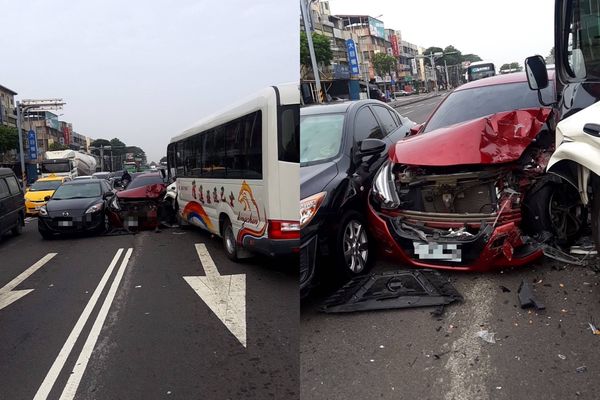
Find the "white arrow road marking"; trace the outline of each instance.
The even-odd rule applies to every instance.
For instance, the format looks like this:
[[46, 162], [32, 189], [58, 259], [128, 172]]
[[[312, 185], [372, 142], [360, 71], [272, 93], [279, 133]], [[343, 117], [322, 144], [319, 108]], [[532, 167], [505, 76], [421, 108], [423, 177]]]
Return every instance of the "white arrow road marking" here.
[[45, 400], [48, 396], [75, 344], [78, 338], [108, 281], [124, 249], [119, 248], [114, 257], [87, 304], [67, 339], [37, 392], [33, 400]]
[[102, 327], [105, 321], [119, 285], [123, 276], [133, 249], [129, 248], [122, 262], [101, 308], [82, 349], [60, 398], [60, 400], [71, 400], [74, 398], [98, 338]]
[[49, 253], [43, 257], [38, 261], [20, 274], [6, 285], [0, 289], [0, 310], [34, 290], [35, 289], [26, 289], [13, 291], [13, 289], [23, 282], [26, 279], [47, 263], [52, 258], [58, 254], [56, 253]]
[[206, 276], [193, 276], [183, 277], [192, 288], [202, 299], [212, 311], [238, 340], [245, 347], [247, 346], [246, 337], [246, 274], [226, 275], [220, 275], [205, 245], [206, 244], [196, 244], [195, 246], [202, 265], [205, 271]]

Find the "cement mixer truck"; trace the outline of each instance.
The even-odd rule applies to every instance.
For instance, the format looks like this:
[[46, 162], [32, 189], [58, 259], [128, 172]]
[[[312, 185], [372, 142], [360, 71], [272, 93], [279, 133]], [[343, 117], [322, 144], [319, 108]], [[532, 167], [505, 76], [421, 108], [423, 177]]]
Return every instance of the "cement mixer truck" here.
[[58, 176], [69, 176], [71, 179], [77, 176], [92, 175], [96, 169], [96, 159], [91, 155], [81, 152], [73, 150], [62, 150], [58, 151], [49, 151], [45, 152], [44, 159], [41, 164], [41, 177]]

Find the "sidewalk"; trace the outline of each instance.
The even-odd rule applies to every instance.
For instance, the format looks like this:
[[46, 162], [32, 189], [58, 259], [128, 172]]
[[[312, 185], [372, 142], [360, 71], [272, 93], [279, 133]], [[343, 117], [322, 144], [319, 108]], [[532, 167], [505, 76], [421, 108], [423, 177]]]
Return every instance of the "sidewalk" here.
[[396, 100], [387, 104], [394, 108], [405, 106], [411, 104], [417, 103], [434, 97], [438, 97], [442, 95], [448, 93], [445, 91], [439, 91], [438, 94], [430, 93], [415, 95], [406, 96], [406, 97], [400, 100]]

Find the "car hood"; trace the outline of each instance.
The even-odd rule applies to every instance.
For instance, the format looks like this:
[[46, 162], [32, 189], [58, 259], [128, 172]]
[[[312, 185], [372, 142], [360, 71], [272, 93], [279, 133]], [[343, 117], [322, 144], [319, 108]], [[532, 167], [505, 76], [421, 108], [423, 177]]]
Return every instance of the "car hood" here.
[[57, 212], [67, 211], [71, 212], [82, 213], [86, 211], [89, 207], [102, 201], [102, 197], [98, 197], [94, 198], [75, 199], [55, 200], [52, 199], [46, 203], [46, 207], [47, 211], [51, 214]]
[[26, 200], [39, 202], [44, 201], [45, 197], [48, 196], [52, 196], [54, 192], [54, 190], [47, 190], [43, 191], [27, 191], [25, 194], [25, 198]]
[[162, 184], [152, 184], [132, 189], [128, 189], [117, 192], [116, 194], [119, 199], [157, 199], [162, 197], [166, 189], [166, 185]]
[[307, 197], [323, 191], [331, 181], [338, 173], [337, 164], [333, 161], [313, 165], [301, 166], [300, 170], [301, 192], [301, 200]]
[[389, 156], [394, 163], [423, 166], [443, 166], [477, 164], [496, 164], [516, 161], [536, 137], [549, 117], [552, 108], [544, 107], [503, 112], [428, 132], [399, 141], [390, 149]]

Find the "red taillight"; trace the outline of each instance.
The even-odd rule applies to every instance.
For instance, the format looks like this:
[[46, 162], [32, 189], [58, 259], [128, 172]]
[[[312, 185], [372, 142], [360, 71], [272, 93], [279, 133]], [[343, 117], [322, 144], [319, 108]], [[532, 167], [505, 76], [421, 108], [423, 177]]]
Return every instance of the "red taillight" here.
[[271, 239], [300, 239], [300, 225], [299, 221], [291, 221], [269, 220], [268, 233], [268, 237]]

